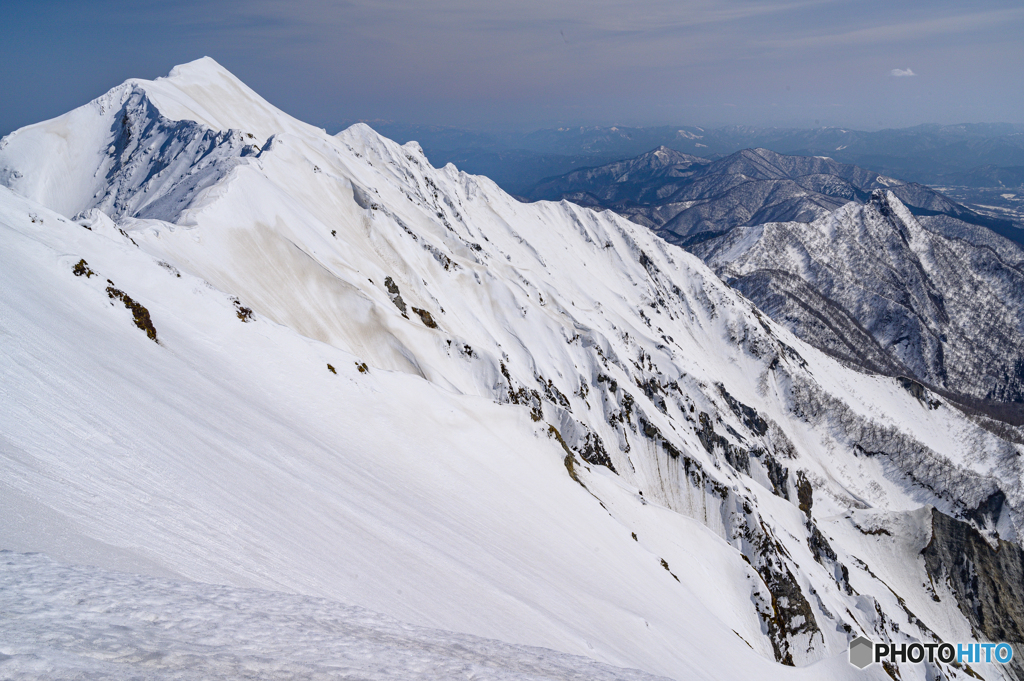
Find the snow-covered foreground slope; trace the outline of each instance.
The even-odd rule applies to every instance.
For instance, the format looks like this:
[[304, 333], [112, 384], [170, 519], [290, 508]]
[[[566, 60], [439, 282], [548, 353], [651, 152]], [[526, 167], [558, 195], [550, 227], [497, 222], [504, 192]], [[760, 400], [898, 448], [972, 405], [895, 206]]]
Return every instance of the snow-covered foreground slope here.
[[[156, 575], [329, 597], [419, 625], [544, 647], [676, 678], [883, 678], [879, 665], [858, 673], [845, 662], [847, 642], [862, 633], [876, 640], [961, 639], [988, 635], [962, 612], [973, 595], [959, 592], [921, 552], [933, 538], [927, 508], [968, 521], [988, 539], [1018, 542], [1022, 532], [1021, 446], [995, 436], [917, 386], [850, 372], [768, 320], [697, 260], [622, 218], [563, 203], [519, 204], [486, 179], [430, 166], [414, 142], [401, 147], [358, 125], [334, 137], [286, 117], [210, 60], [199, 60], [156, 82], [131, 81], [64, 117], [17, 131], [0, 146], [0, 310], [0, 547]], [[923, 678], [940, 670], [906, 664], [901, 678]], [[948, 679], [965, 671], [942, 666]]]
[[300, 678], [309, 681], [336, 679], [438, 681], [460, 678], [502, 681], [531, 680], [655, 681], [656, 677], [641, 672], [602, 665], [586, 658], [407, 625], [375, 613], [328, 600], [274, 592], [167, 580], [57, 563], [39, 554], [17, 554], [0, 551], [0, 673], [5, 679], [46, 678], [50, 680], [92, 678], [113, 679], [267, 679]]
[[[186, 273], [179, 277], [147, 256], [40, 210], [32, 223], [27, 202], [9, 201], [20, 214], [20, 226], [63, 238], [51, 247], [4, 229], [4, 290], [19, 294], [4, 301], [4, 538], [7, 545], [85, 561], [212, 581], [333, 596], [411, 621], [583, 653], [598, 647], [600, 658], [637, 663], [636, 650], [668, 662], [731, 632], [723, 626], [704, 626], [708, 639], [679, 644], [678, 612], [694, 612], [694, 602], [660, 567], [657, 556], [641, 547], [566, 474], [561, 449], [523, 409], [510, 409], [479, 398], [461, 397], [407, 373], [356, 369], [358, 358], [260, 318], [243, 325], [230, 298]], [[148, 307], [160, 345], [133, 326], [133, 316], [118, 299], [113, 307], [105, 288], [114, 285]], [[661, 522], [677, 523], [727, 557], [727, 547], [694, 522], [670, 516]], [[83, 256], [94, 276], [75, 277], [71, 269]], [[659, 604], [636, 612], [636, 602]]]

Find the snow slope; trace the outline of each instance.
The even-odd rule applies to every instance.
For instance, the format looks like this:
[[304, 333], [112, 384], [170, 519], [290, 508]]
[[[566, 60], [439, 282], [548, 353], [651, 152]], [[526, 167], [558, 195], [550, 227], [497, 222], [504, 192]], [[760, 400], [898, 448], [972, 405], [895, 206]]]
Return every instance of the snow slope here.
[[0, 671], [7, 679], [79, 679], [83, 676], [108, 679], [206, 679], [357, 678], [372, 681], [392, 679], [425, 680], [484, 678], [498, 681], [576, 679], [653, 681], [656, 677], [542, 649], [508, 645], [496, 641], [409, 626], [365, 610], [322, 599], [256, 590], [166, 580], [59, 564], [39, 554], [0, 553], [0, 605], [5, 615], [0, 622]]
[[[333, 137], [277, 111], [208, 58], [152, 82], [133, 80], [61, 118], [25, 128], [0, 141], [0, 396], [0, 547], [147, 574], [332, 598], [424, 626], [542, 647], [677, 678], [854, 677], [845, 660], [847, 641], [861, 633], [877, 639], [954, 638], [972, 632], [954, 597], [911, 582], [897, 594], [880, 576], [856, 515], [884, 512], [927, 534], [915, 520], [928, 505], [972, 523], [989, 538], [1019, 541], [1022, 528], [1021, 446], [992, 434], [925, 391], [847, 370], [767, 319], [696, 259], [622, 218], [563, 203], [519, 204], [487, 179], [431, 167], [415, 143], [399, 146], [360, 124]], [[924, 678], [940, 670], [901, 665], [902, 678]], [[925, 562], [911, 551], [885, 560]], [[876, 665], [856, 678], [885, 675]], [[942, 666], [947, 679], [964, 671]]]

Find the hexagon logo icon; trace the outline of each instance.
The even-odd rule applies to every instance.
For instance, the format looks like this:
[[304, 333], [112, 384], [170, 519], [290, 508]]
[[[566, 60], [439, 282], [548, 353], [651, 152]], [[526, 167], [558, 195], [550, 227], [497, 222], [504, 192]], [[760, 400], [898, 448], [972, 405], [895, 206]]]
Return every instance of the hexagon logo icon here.
[[849, 662], [858, 668], [862, 669], [873, 663], [873, 653], [874, 645], [870, 640], [863, 636], [859, 636], [850, 642], [849, 653]]

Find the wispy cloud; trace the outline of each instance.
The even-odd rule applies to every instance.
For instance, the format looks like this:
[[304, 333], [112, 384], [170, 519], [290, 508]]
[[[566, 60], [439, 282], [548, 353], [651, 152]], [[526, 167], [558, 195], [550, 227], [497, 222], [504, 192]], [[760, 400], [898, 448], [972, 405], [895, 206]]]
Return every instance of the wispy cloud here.
[[375, 34], [401, 33], [392, 37], [396, 42], [406, 39], [409, 32], [422, 35], [439, 29], [447, 34], [474, 31], [522, 35], [562, 30], [566, 39], [585, 37], [597, 40], [618, 34], [643, 36], [717, 24], [737, 23], [770, 15], [790, 13], [816, 6], [830, 4], [836, 0], [646, 0], [640, 12], [623, 0], [589, 0], [573, 2], [552, 2], [548, 0], [512, 0], [500, 3], [489, 3], [476, 0], [437, 0], [429, 4], [411, 0], [295, 0], [289, 4], [275, 0], [178, 0], [182, 3], [207, 6], [207, 15], [212, 11], [217, 21], [209, 28], [209, 17], [195, 19], [198, 14], [173, 12], [163, 4], [148, 2], [133, 10], [137, 16], [143, 12], [153, 20], [167, 16], [172, 22], [193, 24], [215, 31], [240, 25], [271, 26], [284, 33], [300, 26], [316, 35], [341, 31], [347, 34], [364, 29]]
[[[55, 102], [60, 89], [63, 105], [25, 104], [23, 114], [12, 113], [8, 96], [0, 110], [0, 131], [60, 113], [128, 76], [159, 76], [175, 64], [208, 53], [269, 99], [320, 125], [351, 118], [392, 118], [409, 121], [496, 126], [500, 120], [522, 124], [629, 121], [778, 124], [821, 122], [858, 126], [976, 118], [1022, 121], [1024, 93], [1004, 83], [1024, 81], [1024, 0], [934, 0], [926, 5], [878, 0], [382, 0], [133, 0], [94, 0], [90, 2], [7, 0], [18, 11], [5, 13], [0, 32], [0, 55], [20, 68], [0, 70], [0, 92], [18, 88], [26, 102]], [[69, 35], [117, 33], [120, 39], [82, 55]], [[878, 78], [900, 86], [913, 86], [920, 75], [930, 86], [916, 89], [914, 102], [888, 97]], [[63, 74], [56, 87], [40, 87], [55, 73]], [[56, 15], [46, 7], [61, 5]]]
[[987, 29], [999, 25], [1024, 19], [1024, 8], [1013, 8], [931, 18], [919, 21], [881, 24], [842, 33], [827, 34], [818, 32], [798, 38], [766, 41], [766, 45], [782, 48], [832, 47], [893, 42], [905, 43], [912, 40], [932, 38], [942, 35], [955, 34]]

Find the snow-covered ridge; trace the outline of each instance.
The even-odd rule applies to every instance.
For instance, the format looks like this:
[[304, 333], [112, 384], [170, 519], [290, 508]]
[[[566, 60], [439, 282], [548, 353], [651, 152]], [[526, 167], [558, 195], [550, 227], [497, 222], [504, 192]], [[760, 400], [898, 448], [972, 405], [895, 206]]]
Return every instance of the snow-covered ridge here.
[[[694, 258], [625, 219], [563, 203], [520, 204], [487, 179], [431, 167], [416, 144], [397, 145], [359, 124], [333, 137], [277, 112], [208, 59], [153, 82], [133, 81], [62, 118], [18, 131], [0, 144], [0, 211], [5, 332], [4, 365], [3, 475], [7, 544], [95, 561], [116, 553], [130, 567], [198, 579], [330, 596], [424, 625], [547, 647], [670, 676], [843, 675], [846, 641], [860, 633], [879, 638], [971, 635], [950, 591], [934, 602], [918, 546], [881, 565], [865, 560], [880, 535], [853, 530], [879, 509], [896, 514], [887, 526], [928, 535], [918, 518], [926, 504], [1012, 542], [1022, 536], [1020, 446], [999, 438], [915, 386], [850, 372], [771, 322]], [[887, 586], [902, 563], [914, 564], [922, 578], [897, 595]], [[75, 540], [38, 545], [58, 529]], [[158, 343], [140, 331], [141, 307]], [[784, 672], [774, 661], [812, 666]]]

